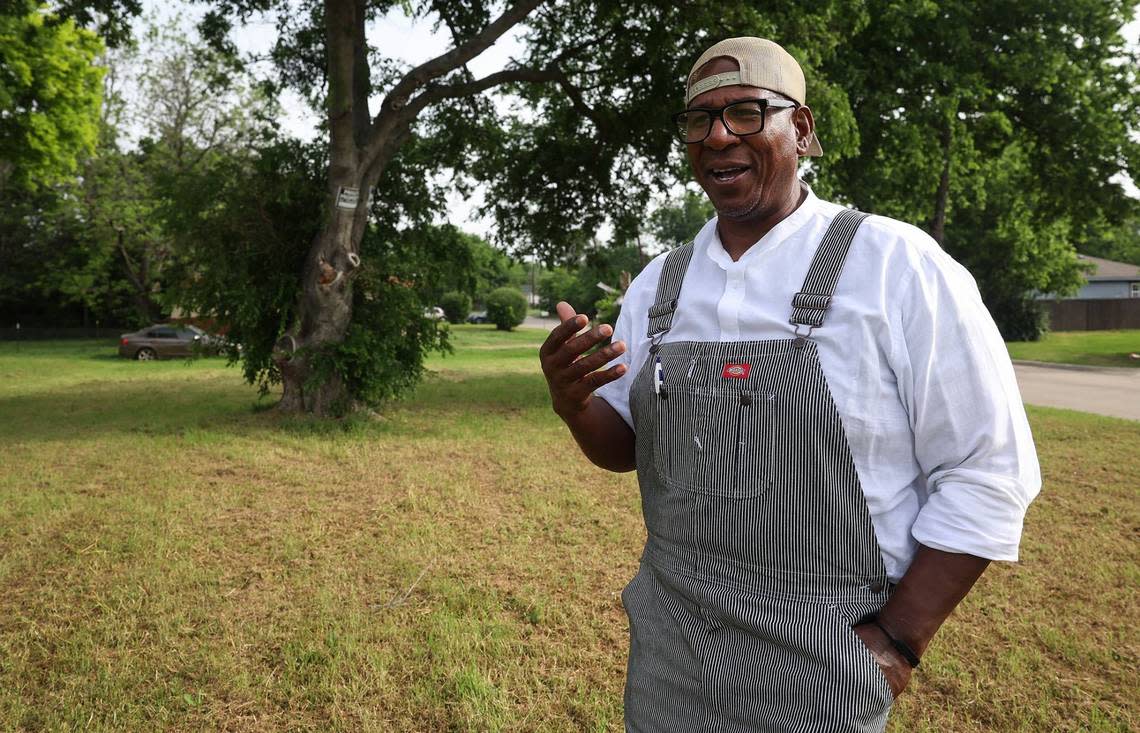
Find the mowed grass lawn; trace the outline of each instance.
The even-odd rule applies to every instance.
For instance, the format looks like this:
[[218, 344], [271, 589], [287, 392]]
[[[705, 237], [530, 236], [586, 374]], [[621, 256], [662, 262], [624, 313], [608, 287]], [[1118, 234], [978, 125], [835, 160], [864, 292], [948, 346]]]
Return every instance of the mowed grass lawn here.
[[1011, 358], [1025, 360], [1098, 366], [1110, 366], [1140, 368], [1140, 358], [1134, 359], [1131, 354], [1140, 353], [1140, 329], [1124, 330], [1069, 332], [1048, 332], [1038, 342], [1006, 342]]
[[[386, 408], [381, 418], [333, 424], [283, 418], [258, 406], [257, 394], [219, 360], [136, 363], [115, 359], [113, 345], [89, 343], [0, 344], [0, 730], [465, 731], [620, 731], [627, 632], [619, 592], [635, 571], [643, 536], [635, 478], [593, 469], [551, 412], [535, 356], [541, 331], [502, 334], [478, 325], [455, 330], [456, 355], [431, 359], [432, 374], [413, 397]], [[1044, 465], [1045, 491], [1029, 512], [1020, 565], [995, 565], [937, 639], [893, 716], [891, 731], [1132, 731], [1140, 727], [1138, 661], [1140, 423], [1034, 408], [1031, 417]]]

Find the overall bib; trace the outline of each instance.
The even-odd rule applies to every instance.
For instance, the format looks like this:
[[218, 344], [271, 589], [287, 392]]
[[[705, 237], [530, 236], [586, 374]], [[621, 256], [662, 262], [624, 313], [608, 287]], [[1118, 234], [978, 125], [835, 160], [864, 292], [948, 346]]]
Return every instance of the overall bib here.
[[635, 425], [637, 470], [648, 537], [639, 571], [621, 595], [630, 623], [631, 641], [625, 697], [626, 730], [632, 733], [882, 732], [893, 700], [886, 678], [850, 624], [883, 607], [891, 589], [841, 421], [821, 369], [811, 331], [822, 324], [853, 236], [865, 214], [844, 210], [828, 228], [790, 312], [794, 331], [786, 340], [660, 343], [670, 326], [694, 245], [681, 246], [667, 256], [649, 316], [650, 354], [631, 388], [631, 410]]

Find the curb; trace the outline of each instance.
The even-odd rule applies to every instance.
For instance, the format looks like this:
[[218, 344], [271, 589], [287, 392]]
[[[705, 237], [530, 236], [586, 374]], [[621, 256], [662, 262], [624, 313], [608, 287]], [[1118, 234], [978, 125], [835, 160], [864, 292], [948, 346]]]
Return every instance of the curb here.
[[1140, 375], [1140, 368], [1081, 365], [1063, 363], [1047, 362], [1027, 360], [1011, 360], [1014, 365], [1021, 365], [1053, 369], [1123, 375], [1129, 374]]

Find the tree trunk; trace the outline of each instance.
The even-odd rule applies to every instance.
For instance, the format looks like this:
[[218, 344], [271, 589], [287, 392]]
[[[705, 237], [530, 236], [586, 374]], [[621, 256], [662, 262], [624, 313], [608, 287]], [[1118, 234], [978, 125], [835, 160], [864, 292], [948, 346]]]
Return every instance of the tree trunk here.
[[950, 178], [952, 136], [952, 121], [948, 118], [944, 123], [940, 136], [940, 145], [943, 156], [943, 167], [936, 195], [934, 212], [930, 224], [930, 236], [941, 245], [944, 238], [944, 232], [948, 206], [948, 198]]
[[[363, 27], [363, 4], [354, 0], [326, 0], [328, 71], [328, 105], [330, 136], [330, 160], [324, 226], [312, 243], [303, 273], [302, 289], [294, 324], [280, 341], [274, 357], [283, 381], [283, 395], [277, 409], [289, 412], [307, 412], [321, 416], [343, 414], [355, 408], [344, 380], [334, 372], [315, 376], [313, 353], [337, 347], [345, 338], [352, 316], [352, 272], [360, 265], [359, 250], [367, 218], [368, 198], [354, 128], [361, 116], [354, 109], [354, 89], [368, 99], [355, 70], [354, 34]], [[351, 198], [356, 193], [355, 206]]]

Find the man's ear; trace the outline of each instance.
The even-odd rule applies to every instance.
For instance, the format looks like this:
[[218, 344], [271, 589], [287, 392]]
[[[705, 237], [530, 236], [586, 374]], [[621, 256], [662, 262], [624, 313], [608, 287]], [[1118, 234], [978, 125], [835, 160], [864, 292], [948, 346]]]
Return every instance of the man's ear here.
[[810, 108], [804, 104], [793, 110], [793, 123], [796, 129], [796, 146], [798, 155], [803, 156], [807, 154], [815, 127], [814, 118]]

